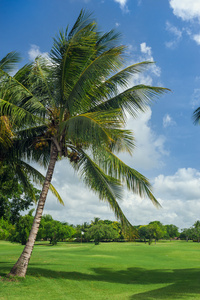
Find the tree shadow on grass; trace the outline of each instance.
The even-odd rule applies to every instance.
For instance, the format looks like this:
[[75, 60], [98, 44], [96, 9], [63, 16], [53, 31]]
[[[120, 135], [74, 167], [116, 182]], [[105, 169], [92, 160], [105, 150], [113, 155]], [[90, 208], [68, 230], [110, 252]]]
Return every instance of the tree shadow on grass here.
[[[35, 267], [34, 264], [30, 264], [27, 275], [35, 277], [42, 277], [58, 279], [60, 278], [64, 279], [80, 281], [93, 281], [115, 283], [129, 285], [129, 290], [131, 285], [141, 285], [145, 286], [145, 290], [148, 289], [148, 285], [152, 285], [149, 287], [151, 291], [135, 294], [130, 297], [130, 299], [138, 300], [141, 299], [145, 300], [156, 299], [172, 299], [170, 300], [179, 299], [192, 299], [192, 295], [200, 294], [200, 269], [163, 269], [151, 270], [140, 268], [130, 268], [123, 270], [115, 270], [107, 268], [94, 268], [89, 270], [93, 273], [91, 274], [76, 272], [68, 272], [51, 270], [50, 264], [48, 270], [46, 264], [44, 269]], [[158, 289], [158, 284], [166, 284], [166, 286]], [[154, 290], [154, 285], [157, 285]]]

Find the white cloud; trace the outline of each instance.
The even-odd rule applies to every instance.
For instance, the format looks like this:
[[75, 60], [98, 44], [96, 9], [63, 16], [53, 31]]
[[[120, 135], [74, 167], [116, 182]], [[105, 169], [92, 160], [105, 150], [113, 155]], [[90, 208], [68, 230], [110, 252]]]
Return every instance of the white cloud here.
[[[166, 176], [162, 174], [158, 175], [153, 181], [153, 193], [163, 207], [161, 209], [157, 209], [152, 205], [150, 200], [145, 198], [143, 199], [129, 191], [125, 191], [123, 201], [120, 201], [119, 203], [123, 211], [131, 223], [136, 225], [141, 224], [147, 224], [151, 221], [158, 220], [165, 224], [174, 224], [180, 228], [190, 227], [199, 218], [200, 204], [200, 172], [195, 169], [189, 168], [182, 168], [177, 170], [174, 174]], [[103, 219], [115, 220], [114, 214], [106, 203], [98, 200], [98, 197], [91, 192], [85, 187], [74, 173], [66, 159], [57, 163], [52, 182], [60, 193], [65, 203], [64, 207], [58, 203], [54, 197], [49, 193], [44, 212], [45, 214], [49, 213], [55, 219], [75, 224], [81, 224], [84, 222], [89, 222], [95, 217], [99, 217]], [[145, 149], [140, 148], [142, 153], [140, 157], [134, 154], [133, 157], [132, 166], [136, 167], [137, 160], [146, 160], [146, 156]], [[154, 140], [147, 138], [150, 144], [146, 144], [147, 151], [153, 153], [151, 144]], [[140, 134], [144, 137], [149, 135], [148, 132], [151, 129], [145, 128], [144, 130], [140, 130]], [[142, 119], [147, 121], [150, 117], [146, 115]], [[152, 158], [155, 163], [155, 157], [153, 154]], [[135, 129], [141, 129], [139, 125]], [[149, 164], [148, 159], [145, 163]], [[159, 141], [159, 136], [156, 140]], [[136, 158], [136, 163], [133, 159]], [[148, 114], [151, 115], [150, 111]]]
[[32, 61], [34, 61], [36, 57], [41, 56], [42, 56], [48, 59], [48, 57], [49, 57], [47, 52], [42, 52], [40, 51], [40, 47], [36, 45], [32, 44], [30, 50], [28, 51], [29, 59]]
[[[145, 60], [148, 61], [152, 61], [153, 63], [154, 59], [152, 55], [152, 51], [151, 47], [147, 46], [145, 42], [144, 42], [140, 44], [140, 49], [142, 54], [141, 61]], [[154, 64], [150, 67], [151, 72], [155, 75], [155, 76], [160, 77], [161, 73], [161, 68]]]
[[[127, 64], [127, 66], [140, 62], [147, 61], [154, 62], [154, 59], [152, 53], [152, 48], [149, 46], [144, 42], [140, 44], [140, 51], [138, 51], [138, 49], [136, 45], [129, 44], [126, 50], [126, 55], [131, 58], [130, 59]], [[145, 72], [138, 73], [134, 75], [129, 83], [129, 87], [140, 84], [153, 85], [158, 85], [158, 83], [153, 83], [154, 79], [156, 79], [161, 76], [161, 71], [160, 67], [156, 64], [153, 63], [148, 65]]]
[[143, 199], [128, 192], [122, 205], [122, 207], [126, 213], [130, 221], [134, 224], [147, 224], [151, 221], [158, 220], [165, 224], [174, 224], [180, 228], [190, 227], [195, 221], [199, 219], [200, 203], [199, 199], [200, 197], [200, 174], [197, 170], [189, 168], [187, 169], [183, 168], [178, 170], [175, 174], [168, 176], [160, 175], [155, 178], [153, 186], [153, 190], [154, 194], [162, 206], [162, 209], [155, 209], [148, 199]]
[[176, 123], [169, 114], [166, 114], [163, 118], [163, 127], [165, 128], [170, 126], [174, 126]]
[[128, 0], [113, 0], [121, 5], [120, 6], [120, 7], [123, 11], [128, 12], [128, 9], [127, 4]]
[[196, 34], [192, 36], [193, 40], [199, 45], [200, 45], [200, 34]]
[[166, 47], [171, 48], [171, 49], [175, 48], [180, 40], [181, 40], [182, 36], [182, 30], [179, 29], [173, 25], [169, 22], [167, 20], [166, 25], [166, 30], [171, 33], [174, 37], [175, 38], [170, 41], [165, 43]]
[[173, 12], [176, 16], [181, 18], [185, 21], [190, 21], [197, 18], [200, 22], [200, 1], [198, 0], [170, 0], [169, 3], [173, 10]]
[[165, 148], [165, 141], [166, 143], [165, 137], [161, 135], [157, 135], [151, 128], [149, 123], [151, 119], [152, 112], [149, 107], [145, 113], [140, 113], [136, 119], [133, 119], [131, 116], [128, 120], [127, 124], [127, 128], [132, 130], [135, 140], [136, 147], [133, 152], [133, 156], [128, 156], [123, 155], [123, 160], [127, 162], [131, 166], [138, 169], [148, 170], [154, 168], [161, 168], [164, 164], [163, 159], [163, 155], [169, 155], [169, 152]]
[[185, 29], [187, 30], [185, 30], [187, 34], [191, 39], [197, 43], [197, 45], [200, 45], [200, 34], [198, 34], [200, 33], [196, 34], [192, 31], [195, 31], [187, 28]]
[[183, 201], [194, 200], [199, 200], [200, 196], [200, 172], [195, 169], [189, 168], [180, 168], [174, 175], [168, 176], [160, 175], [155, 178], [154, 183], [154, 188], [156, 191], [159, 197], [166, 200], [176, 200], [177, 198]]
[[[189, 37], [197, 43], [197, 45], [200, 45], [199, 22], [200, 24], [200, 1], [198, 0], [169, 0], [170, 5], [173, 10], [174, 15], [181, 18], [184, 21], [190, 22], [189, 27], [183, 28], [182, 32], [185, 31]], [[167, 43], [166, 42], [166, 46], [173, 48], [176, 44], [175, 39], [174, 41]], [[180, 39], [178, 36], [176, 38]], [[175, 34], [179, 34], [178, 32]]]
[[151, 47], [148, 47], [145, 42], [144, 42], [140, 44], [141, 52], [147, 54], [150, 58], [152, 54], [151, 50]]

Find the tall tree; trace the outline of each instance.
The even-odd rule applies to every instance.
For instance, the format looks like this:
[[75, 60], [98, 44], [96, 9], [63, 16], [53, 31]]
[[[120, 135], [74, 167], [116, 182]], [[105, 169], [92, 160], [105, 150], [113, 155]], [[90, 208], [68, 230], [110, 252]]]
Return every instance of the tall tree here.
[[[10, 91], [13, 87], [13, 82], [19, 86], [20, 84], [16, 79], [8, 74], [16, 72], [16, 63], [20, 61], [20, 55], [16, 52], [10, 52], [0, 60], [0, 186], [1, 184], [0, 193], [0, 204], [1, 216], [5, 217], [5, 214], [10, 214], [11, 220], [13, 223], [19, 216], [20, 209], [21, 210], [27, 209], [31, 202], [36, 201], [35, 192], [38, 192], [31, 183], [31, 179], [38, 184], [43, 184], [44, 180], [44, 176], [29, 164], [21, 159], [18, 147], [18, 138], [16, 133], [20, 125], [21, 126], [26, 127], [31, 115], [33, 121], [35, 116], [28, 111], [24, 114], [29, 116], [22, 119], [22, 113], [24, 109], [15, 110], [14, 114], [6, 105], [9, 101], [14, 100], [12, 105], [16, 106], [15, 102], [16, 98]], [[51, 190], [61, 203], [63, 203], [58, 193], [54, 187], [50, 185]], [[13, 96], [13, 99], [9, 98]]]
[[56, 37], [48, 59], [38, 57], [35, 62], [20, 69], [11, 81], [8, 91], [9, 100], [2, 101], [0, 107], [12, 115], [21, 113], [21, 127], [25, 119], [34, 125], [22, 127], [18, 134], [17, 147], [21, 155], [46, 163], [47, 167], [47, 172], [30, 235], [22, 254], [9, 275], [25, 276], [39, 226], [45, 202], [56, 162], [59, 158], [66, 157], [88, 187], [99, 195], [100, 200], [106, 200], [123, 226], [130, 226], [129, 222], [124, 215], [116, 199], [122, 198], [121, 188], [123, 183], [132, 191], [142, 196], [147, 196], [156, 205], [160, 205], [152, 193], [149, 181], [141, 174], [121, 161], [115, 154], [121, 151], [132, 153], [134, 144], [131, 131], [124, 129], [127, 112], [136, 117], [138, 111], [143, 111], [153, 98], [166, 92], [165, 88], [140, 85], [129, 87], [129, 80], [134, 75], [144, 70], [152, 62], [144, 62], [129, 66], [122, 70], [124, 46], [118, 45], [119, 35], [113, 31], [103, 34], [98, 31], [96, 22], [82, 10], [79, 16], [71, 30], [67, 29]]

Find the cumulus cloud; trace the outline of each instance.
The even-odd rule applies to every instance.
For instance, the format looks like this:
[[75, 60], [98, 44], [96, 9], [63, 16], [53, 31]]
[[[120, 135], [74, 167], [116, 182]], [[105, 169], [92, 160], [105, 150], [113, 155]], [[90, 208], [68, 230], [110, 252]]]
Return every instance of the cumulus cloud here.
[[174, 223], [178, 223], [180, 227], [188, 227], [192, 225], [199, 217], [199, 212], [200, 204], [199, 200], [200, 196], [200, 172], [195, 169], [189, 168], [181, 168], [174, 174], [170, 176], [166, 176], [162, 175], [157, 176], [154, 181], [154, 190], [156, 194], [162, 201], [164, 210], [174, 212], [177, 216], [177, 220], [174, 220]]
[[200, 34], [196, 34], [192, 36], [193, 40], [199, 45], [200, 45]]
[[48, 59], [48, 57], [49, 57], [47, 52], [42, 52], [40, 51], [40, 47], [36, 45], [32, 44], [28, 52], [29, 58], [32, 62], [33, 61], [37, 58], [35, 57], [42, 56]]
[[187, 168], [180, 168], [175, 174], [168, 176], [160, 175], [155, 178], [153, 185], [154, 194], [162, 206], [162, 209], [157, 209], [152, 205], [148, 199], [143, 199], [128, 192], [122, 205], [125, 212], [127, 212], [127, 216], [133, 224], [147, 224], [152, 221], [157, 220], [161, 221], [164, 224], [174, 224], [181, 229], [193, 225], [195, 221], [199, 219], [200, 203], [199, 199], [200, 197], [200, 173], [195, 169]]
[[140, 44], [141, 52], [146, 54], [150, 57], [152, 57], [151, 47], [148, 47], [145, 42]]
[[183, 201], [194, 200], [199, 200], [200, 196], [200, 172], [195, 169], [189, 168], [181, 168], [173, 175], [168, 176], [160, 175], [155, 178], [154, 183], [154, 188], [159, 196], [163, 199], [168, 200], [166, 199], [173, 200], [179, 198]]
[[166, 114], [163, 118], [163, 127], [165, 128], [170, 126], [174, 126], [176, 123], [169, 114]]
[[[180, 228], [190, 227], [199, 218], [200, 204], [200, 172], [192, 168], [180, 168], [173, 174], [167, 176], [163, 174], [156, 176], [152, 182], [154, 194], [162, 206], [162, 209], [156, 209], [152, 204], [150, 200], [146, 198], [142, 198], [125, 189], [124, 198], [119, 203], [123, 211], [131, 223], [135, 225], [143, 224], [147, 224], [152, 221], [158, 220], [165, 224], [174, 224]], [[84, 222], [90, 222], [94, 217], [98, 217], [102, 219], [116, 220], [114, 214], [106, 203], [99, 200], [97, 196], [86, 188], [77, 177], [67, 161], [68, 160], [64, 160], [57, 163], [53, 179], [53, 183], [61, 195], [65, 203], [64, 207], [58, 203], [54, 197], [49, 193], [44, 212], [52, 215], [54, 219], [65, 221], [75, 224], [81, 224]], [[141, 148], [142, 153], [141, 157], [136, 157], [136, 159], [146, 160], [145, 153]], [[151, 144], [145, 144], [149, 151], [151, 151]], [[134, 160], [129, 163], [136, 167]], [[146, 136], [140, 130], [142, 136]], [[146, 120], [149, 118], [146, 115]]]
[[[53, 216], [53, 218], [62, 221], [66, 221], [70, 223], [77, 224], [81, 224], [84, 222], [89, 222], [95, 217], [99, 217], [103, 219], [109, 219], [114, 220], [115, 218], [114, 213], [110, 209], [107, 203], [100, 201], [96, 195], [88, 189], [85, 186], [82, 181], [74, 171], [67, 160], [68, 159], [64, 159], [64, 160], [57, 162], [53, 177], [52, 184], [54, 185], [61, 196], [65, 204], [63, 207], [52, 194], [49, 190], [47, 199], [44, 210], [44, 214], [49, 214]], [[37, 166], [37, 169], [44, 174], [44, 170], [40, 167]]]
[[[200, 1], [198, 0], [169, 0], [170, 5], [173, 10], [174, 15], [180, 18], [184, 21], [185, 21], [189, 22], [189, 26], [188, 26], [182, 29], [187, 33], [189, 37], [197, 43], [197, 45], [200, 45], [199, 22], [200, 24]], [[168, 47], [173, 47], [176, 43], [172, 41], [167, 44]]]
[[[145, 42], [144, 42], [140, 44], [140, 49], [142, 54], [143, 54], [142, 58], [143, 58], [142, 60], [150, 61], [154, 61], [154, 59], [152, 53], [152, 49], [149, 45], [148, 47]], [[161, 71], [160, 67], [156, 66], [158, 65], [155, 65], [155, 64], [151, 66], [151, 71], [155, 76], [160, 77], [161, 73]]]
[[127, 124], [127, 128], [132, 129], [135, 140], [136, 146], [133, 153], [133, 156], [122, 155], [123, 159], [131, 166], [137, 169], [148, 170], [155, 168], [159, 168], [164, 167], [163, 156], [169, 155], [169, 151], [166, 149], [165, 144], [166, 140], [163, 135], [157, 135], [151, 128], [149, 123], [150, 123], [152, 112], [150, 108], [144, 113], [140, 113], [136, 119], [133, 119], [131, 116], [128, 120]]
[[190, 21], [194, 19], [198, 19], [200, 22], [200, 1], [198, 0], [170, 0], [169, 2], [174, 14], [175, 15], [185, 21]]

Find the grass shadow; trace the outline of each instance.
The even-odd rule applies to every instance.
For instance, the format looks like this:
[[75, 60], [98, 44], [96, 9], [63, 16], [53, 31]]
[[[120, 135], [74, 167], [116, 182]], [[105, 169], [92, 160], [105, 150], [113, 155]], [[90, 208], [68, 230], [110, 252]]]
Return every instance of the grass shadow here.
[[[34, 264], [30, 264], [27, 275], [35, 277], [43, 277], [57, 279], [61, 278], [63, 279], [79, 281], [83, 281], [116, 283], [128, 285], [142, 285], [146, 287], [151, 284], [151, 291], [144, 292], [132, 295], [130, 299], [138, 300], [141, 299], [145, 300], [156, 299], [192, 299], [192, 295], [200, 295], [200, 269], [176, 269], [172, 270], [162, 269], [150, 270], [142, 268], [129, 268], [117, 271], [109, 268], [93, 268], [89, 270], [94, 274], [91, 274], [76, 272], [56, 271], [51, 269], [51, 265], [45, 265], [45, 268], [37, 268]], [[153, 285], [166, 284], [166, 286], [161, 288], [156, 288], [152, 290]], [[10, 268], [7, 262], [4, 271], [9, 272]], [[7, 274], [0, 272], [0, 276], [4, 276]]]
[[94, 274], [89, 274], [78, 272], [60, 272], [39, 268], [31, 267], [28, 272], [29, 275], [34, 276], [42, 276], [50, 278], [60, 278], [79, 281], [93, 281], [115, 283], [131, 285], [135, 285], [136, 284], [140, 285], [167, 284], [165, 287], [138, 294], [135, 294], [129, 298], [136, 300], [142, 299], [146, 300], [155, 299], [184, 299], [188, 294], [188, 298], [193, 295], [200, 294], [200, 269], [184, 269], [164, 270], [160, 269], [156, 270], [149, 270], [141, 268], [130, 268], [123, 270], [116, 271], [112, 269], [106, 268], [96, 268], [90, 269]]

